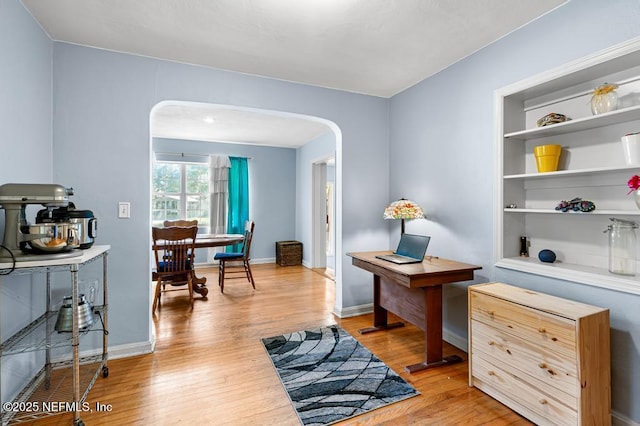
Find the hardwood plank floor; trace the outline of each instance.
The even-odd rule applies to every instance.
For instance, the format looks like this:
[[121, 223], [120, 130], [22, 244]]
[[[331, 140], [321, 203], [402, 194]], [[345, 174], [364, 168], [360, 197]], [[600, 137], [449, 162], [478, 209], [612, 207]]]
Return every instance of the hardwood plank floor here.
[[[99, 378], [86, 399], [94, 411], [81, 416], [86, 425], [159, 425], [179, 423], [205, 425], [300, 425], [299, 420], [259, 339], [289, 332], [338, 323], [422, 393], [418, 396], [340, 423], [349, 425], [530, 425], [526, 420], [477, 389], [468, 387], [467, 362], [412, 374], [405, 373], [403, 366], [423, 360], [423, 332], [411, 325], [390, 331], [360, 335], [358, 329], [371, 325], [372, 315], [341, 319], [333, 317], [334, 283], [322, 275], [301, 266], [280, 267], [274, 264], [252, 266], [256, 283], [255, 292], [247, 281], [235, 280], [225, 283], [225, 294], [219, 293], [216, 270], [200, 269], [197, 274], [207, 276], [209, 291], [208, 299], [196, 298], [193, 312], [189, 311], [187, 291], [166, 293], [155, 323], [156, 349], [153, 354], [109, 361], [109, 378]], [[73, 421], [69, 413], [35, 421], [33, 425], [69, 425]], [[457, 354], [466, 360], [466, 354], [445, 342], [444, 355]], [[95, 412], [96, 403], [111, 405], [110, 412]]]

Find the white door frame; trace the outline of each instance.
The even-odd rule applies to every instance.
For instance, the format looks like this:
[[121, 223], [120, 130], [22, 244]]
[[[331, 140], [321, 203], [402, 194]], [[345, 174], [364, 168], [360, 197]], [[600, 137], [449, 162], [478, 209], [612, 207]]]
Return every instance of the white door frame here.
[[312, 257], [312, 268], [326, 268], [326, 218], [327, 214], [326, 205], [326, 193], [327, 169], [326, 160], [312, 162]]

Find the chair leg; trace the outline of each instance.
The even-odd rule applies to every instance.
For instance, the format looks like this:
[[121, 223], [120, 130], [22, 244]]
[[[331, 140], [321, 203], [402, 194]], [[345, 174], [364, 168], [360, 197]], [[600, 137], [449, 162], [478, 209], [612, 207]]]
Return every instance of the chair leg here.
[[247, 278], [250, 282], [254, 290], [255, 288], [255, 284], [250, 266], [249, 261], [244, 261], [245, 270], [247, 275]]
[[158, 278], [156, 285], [154, 295], [154, 300], [153, 302], [152, 313], [156, 314], [155, 313], [157, 308], [160, 304], [161, 290], [163, 285], [160, 278], [159, 280]]
[[194, 297], [193, 282], [191, 274], [187, 274], [187, 284], [189, 293], [190, 303], [190, 309], [193, 310], [194, 304]]
[[225, 263], [224, 259], [220, 259], [219, 276], [219, 284], [221, 293], [225, 292], [224, 291], [224, 283], [225, 267]]

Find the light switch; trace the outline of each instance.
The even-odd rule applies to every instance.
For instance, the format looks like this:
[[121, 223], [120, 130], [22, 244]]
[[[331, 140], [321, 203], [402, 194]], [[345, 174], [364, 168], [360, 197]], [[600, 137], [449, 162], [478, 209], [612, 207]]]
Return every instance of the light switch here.
[[118, 217], [121, 218], [130, 218], [130, 202], [119, 202], [118, 205]]

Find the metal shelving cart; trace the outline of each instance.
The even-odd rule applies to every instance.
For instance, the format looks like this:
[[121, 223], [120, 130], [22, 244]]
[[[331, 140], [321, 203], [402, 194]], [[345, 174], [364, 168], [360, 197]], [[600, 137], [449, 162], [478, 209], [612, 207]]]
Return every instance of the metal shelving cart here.
[[[3, 357], [34, 351], [45, 351], [45, 364], [25, 387], [10, 401], [2, 400], [1, 416], [3, 425], [25, 423], [36, 419], [71, 411], [74, 413], [73, 425], [84, 425], [80, 415], [89, 408], [85, 401], [90, 390], [100, 374], [104, 377], [108, 377], [108, 335], [106, 331], [108, 322], [107, 271], [108, 245], [98, 245], [82, 251], [80, 256], [56, 259], [27, 261], [14, 263], [0, 263], [0, 273], [23, 274], [46, 273], [46, 312], [0, 344], [0, 368]], [[79, 330], [78, 325], [79, 285], [78, 274], [82, 267], [102, 258], [103, 290], [102, 306], [93, 306], [93, 311], [102, 321], [96, 321], [88, 330]], [[72, 278], [72, 302], [74, 309], [71, 333], [59, 333], [54, 330], [57, 313], [51, 310], [51, 273], [69, 271]], [[99, 324], [103, 326], [102, 353], [80, 357], [79, 350], [79, 337]], [[62, 361], [52, 362], [51, 349], [71, 347], [71, 358]], [[67, 390], [71, 388], [72, 394]]]

